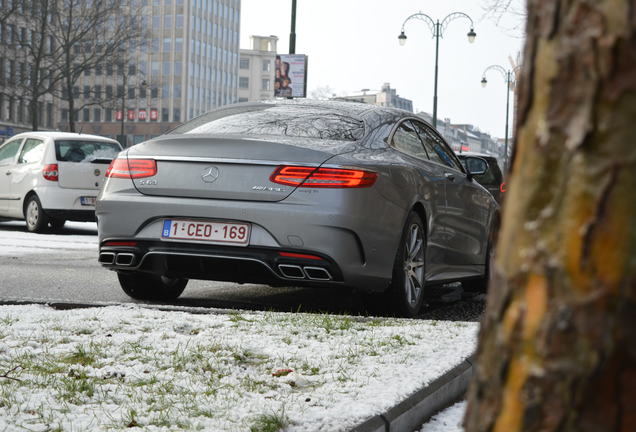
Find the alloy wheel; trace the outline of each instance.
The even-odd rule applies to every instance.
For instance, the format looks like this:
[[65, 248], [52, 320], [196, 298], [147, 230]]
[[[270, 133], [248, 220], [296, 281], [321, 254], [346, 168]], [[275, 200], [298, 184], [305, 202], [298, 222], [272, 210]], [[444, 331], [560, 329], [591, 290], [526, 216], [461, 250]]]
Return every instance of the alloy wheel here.
[[423, 236], [421, 228], [418, 224], [412, 224], [408, 232], [408, 236], [405, 247], [404, 262], [403, 268], [405, 273], [404, 282], [404, 288], [407, 302], [413, 306], [417, 304], [422, 294], [424, 274], [424, 259]]

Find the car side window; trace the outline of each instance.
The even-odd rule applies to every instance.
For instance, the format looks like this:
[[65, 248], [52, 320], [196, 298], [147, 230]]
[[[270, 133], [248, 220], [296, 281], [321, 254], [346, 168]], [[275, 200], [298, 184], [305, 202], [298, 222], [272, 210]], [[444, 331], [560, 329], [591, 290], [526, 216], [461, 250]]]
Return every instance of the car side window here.
[[421, 123], [417, 122], [412, 122], [415, 124], [418, 133], [422, 139], [427, 150], [433, 161], [437, 162], [460, 171], [464, 171], [461, 166], [454, 156], [451, 149], [433, 132], [428, 127]]
[[8, 165], [13, 162], [22, 142], [22, 139], [17, 139], [8, 142], [1, 146], [0, 147], [0, 165]]
[[401, 124], [394, 133], [392, 141], [394, 147], [399, 150], [407, 154], [423, 160], [428, 160], [428, 155], [417, 133], [409, 121], [406, 121]]
[[38, 162], [40, 161], [44, 153], [45, 146], [42, 140], [30, 138], [26, 140], [17, 163], [24, 164]]

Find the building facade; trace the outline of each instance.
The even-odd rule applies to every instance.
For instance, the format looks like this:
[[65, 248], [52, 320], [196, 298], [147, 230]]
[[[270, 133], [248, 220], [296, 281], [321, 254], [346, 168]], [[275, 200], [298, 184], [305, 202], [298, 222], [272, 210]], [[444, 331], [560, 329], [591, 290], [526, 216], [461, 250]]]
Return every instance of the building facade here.
[[278, 38], [275, 36], [251, 36], [251, 49], [241, 49], [239, 63], [238, 101], [242, 102], [266, 100], [274, 97], [275, 67], [275, 62]]
[[[237, 102], [240, 14], [240, 0], [142, 0], [145, 4], [142, 25], [148, 32], [148, 37], [130, 53], [131, 60], [123, 71], [112, 74], [108, 64], [84, 77], [78, 93], [84, 95], [83, 89], [88, 91], [96, 86], [101, 86], [107, 96], [113, 93], [117, 95], [115, 103], [105, 107], [84, 108], [79, 115], [77, 128], [92, 133], [112, 137], [131, 145], [161, 134], [180, 124], [217, 107]], [[64, 130], [68, 113], [63, 113], [59, 128]]]
[[[181, 123], [217, 107], [237, 102], [239, 50], [240, 0], [140, 0], [133, 3], [141, 5], [141, 26], [144, 31], [144, 38], [139, 44], [129, 47], [125, 64], [106, 63], [84, 72], [77, 84], [71, 90], [75, 105], [80, 109], [74, 113], [75, 130], [116, 138], [128, 146], [161, 134]], [[41, 125], [43, 129], [68, 130], [70, 113], [66, 103], [46, 95], [43, 99], [43, 113]], [[0, 103], [0, 131], [3, 124], [16, 132], [32, 129], [28, 121], [20, 122], [20, 98], [4, 96]], [[19, 65], [3, 65], [13, 75], [19, 75]], [[14, 19], [17, 24], [19, 17]]]
[[381, 106], [398, 108], [408, 111], [413, 112], [413, 104], [411, 100], [398, 96], [396, 89], [390, 88], [390, 83], [384, 83], [382, 86], [380, 91], [369, 93], [369, 90], [363, 90], [361, 94], [356, 94], [348, 96], [334, 97], [333, 100], [347, 101], [365, 103]]

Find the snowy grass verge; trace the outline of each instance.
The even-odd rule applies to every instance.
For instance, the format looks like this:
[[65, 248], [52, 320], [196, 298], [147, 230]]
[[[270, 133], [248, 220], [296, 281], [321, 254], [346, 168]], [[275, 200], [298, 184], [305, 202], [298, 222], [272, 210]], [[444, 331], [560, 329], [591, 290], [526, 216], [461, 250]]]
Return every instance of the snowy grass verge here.
[[165, 312], [132, 306], [83, 309], [60, 311], [34, 306], [0, 306], [0, 431], [125, 430], [135, 427], [151, 430], [275, 431], [347, 430], [369, 417], [387, 409], [470, 356], [475, 348], [478, 323], [405, 320], [388, 318], [366, 319], [334, 315], [243, 312], [224, 314], [195, 315], [183, 312]]

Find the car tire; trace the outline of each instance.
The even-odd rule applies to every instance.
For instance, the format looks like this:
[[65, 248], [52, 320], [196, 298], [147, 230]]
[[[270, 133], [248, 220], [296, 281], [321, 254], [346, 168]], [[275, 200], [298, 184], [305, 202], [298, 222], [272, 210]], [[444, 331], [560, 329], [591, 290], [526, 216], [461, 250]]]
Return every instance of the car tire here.
[[420, 311], [424, 298], [426, 234], [423, 222], [418, 214], [412, 211], [409, 215], [401, 236], [399, 247], [394, 263], [392, 281], [387, 294], [393, 311], [400, 316], [411, 318], [417, 316]]
[[49, 221], [49, 223], [52, 229], [55, 230], [61, 230], [64, 226], [66, 222], [67, 221], [63, 219], [51, 218]]
[[35, 195], [31, 195], [26, 202], [24, 213], [27, 230], [30, 232], [40, 233], [46, 230], [48, 227], [49, 218], [44, 212], [39, 198]]
[[129, 296], [138, 300], [164, 300], [162, 301], [174, 300], [179, 297], [184, 290], [188, 282], [188, 279], [170, 278], [163, 276], [139, 272], [118, 271], [118, 278], [123, 291]]

